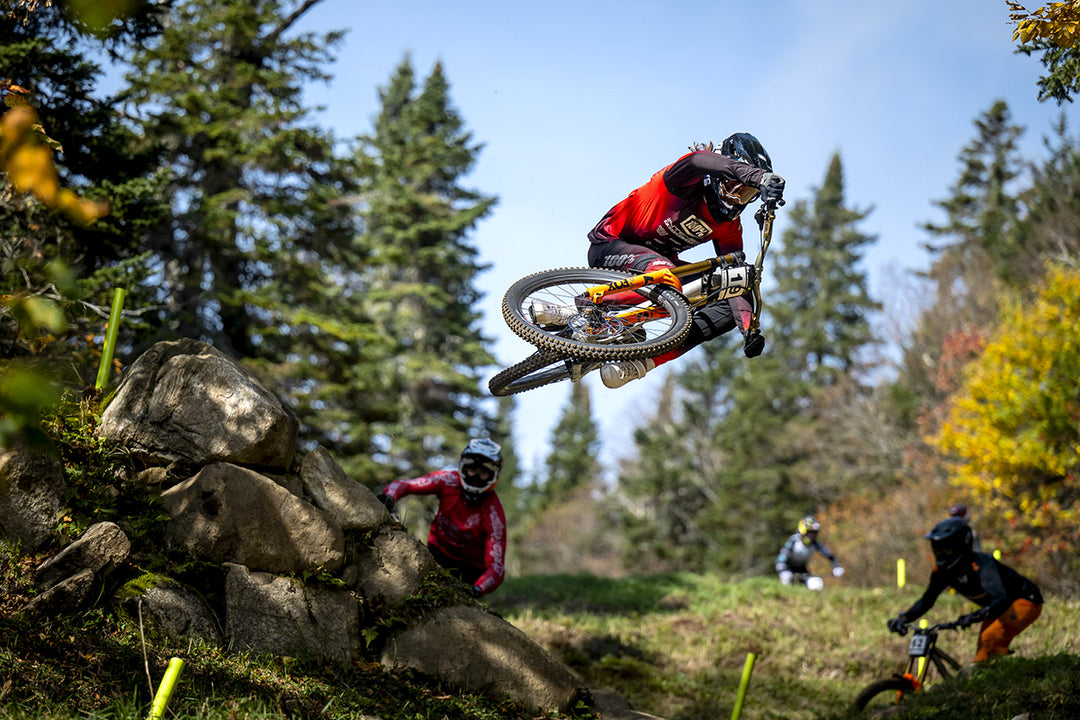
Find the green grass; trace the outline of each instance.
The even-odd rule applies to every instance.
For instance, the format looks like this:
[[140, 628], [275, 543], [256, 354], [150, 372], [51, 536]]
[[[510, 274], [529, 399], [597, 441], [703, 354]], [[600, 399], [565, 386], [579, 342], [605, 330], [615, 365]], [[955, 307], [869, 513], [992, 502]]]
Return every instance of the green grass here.
[[[632, 701], [634, 708], [673, 720], [730, 718], [748, 652], [756, 658], [741, 717], [746, 719], [771, 718], [804, 719], [844, 718], [851, 702], [865, 685], [900, 671], [906, 656], [906, 641], [886, 631], [885, 620], [907, 607], [921, 593], [922, 587], [858, 589], [831, 582], [820, 594], [798, 587], [783, 587], [770, 577], [730, 583], [715, 576], [684, 573], [617, 581], [569, 575], [510, 579], [491, 600], [490, 606], [567, 662], [596, 686], [612, 688]], [[1033, 712], [1032, 718], [1080, 718], [1080, 631], [1075, 622], [1080, 602], [1051, 597], [1041, 618], [1012, 643], [1015, 654], [958, 681], [938, 682], [895, 718], [1009, 719], [1023, 712]], [[975, 630], [943, 633], [938, 645], [967, 665], [974, 654]], [[952, 619], [975, 607], [957, 595], [945, 595], [927, 617], [931, 619]]]
[[[846, 720], [845, 710], [864, 685], [900, 670], [907, 642], [888, 633], [883, 622], [915, 599], [921, 588], [856, 589], [833, 583], [820, 593], [780, 585], [769, 577], [727, 583], [723, 578], [682, 573], [614, 580], [585, 576], [512, 577], [488, 601], [489, 606], [567, 662], [595, 687], [617, 690], [639, 710], [672, 720], [725, 720], [730, 717], [748, 652], [757, 656], [741, 718]], [[157, 683], [172, 655], [186, 661], [166, 717], [206, 719], [359, 718], [377, 716], [386, 720], [491, 720], [535, 718], [531, 713], [492, 698], [466, 693], [412, 673], [390, 674], [372, 662], [326, 668], [294, 659], [230, 655], [206, 646], [179, 644], [140, 633], [137, 623], [97, 609], [72, 619], [27, 623], [9, 612], [31, 591], [25, 575], [31, 564], [14, 562], [10, 555], [0, 568], [0, 718], [39, 720], [43, 718], [146, 718], [151, 698], [145, 664]], [[1075, 623], [1080, 602], [1050, 597], [1042, 618], [1014, 642], [1015, 653], [964, 679], [935, 682], [893, 717], [1006, 720], [1027, 711], [1033, 720], [1080, 718], [1080, 632]], [[972, 630], [942, 635], [940, 646], [966, 663], [973, 653], [975, 636]], [[972, 607], [963, 598], [945, 596], [929, 617], [950, 619]]]

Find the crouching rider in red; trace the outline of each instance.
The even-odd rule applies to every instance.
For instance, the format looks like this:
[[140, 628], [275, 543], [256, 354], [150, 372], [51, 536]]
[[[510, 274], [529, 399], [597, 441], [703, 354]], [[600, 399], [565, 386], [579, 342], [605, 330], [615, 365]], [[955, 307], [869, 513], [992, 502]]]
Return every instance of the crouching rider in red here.
[[429, 530], [428, 547], [437, 562], [471, 586], [472, 596], [477, 597], [493, 592], [503, 582], [505, 575], [506, 529], [504, 510], [494, 490], [502, 465], [501, 447], [491, 439], [472, 439], [462, 452], [457, 470], [440, 470], [412, 479], [400, 479], [388, 484], [378, 497], [391, 512], [397, 500], [408, 495], [438, 495], [439, 508]]

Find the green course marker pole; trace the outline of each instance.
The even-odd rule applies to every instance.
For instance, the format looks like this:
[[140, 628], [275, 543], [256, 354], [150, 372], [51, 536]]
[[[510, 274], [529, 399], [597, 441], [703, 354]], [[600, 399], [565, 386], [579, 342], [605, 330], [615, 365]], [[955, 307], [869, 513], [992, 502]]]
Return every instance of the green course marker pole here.
[[742, 676], [735, 704], [732, 715], [732, 720], [738, 720], [740, 716], [745, 696], [750, 680], [755, 659], [755, 653], [748, 653], [746, 659]]
[[897, 560], [897, 583], [898, 587], [903, 588], [906, 582], [905, 564], [905, 560], [901, 558]]
[[126, 293], [125, 288], [115, 288], [113, 302], [108, 323], [105, 341], [96, 381], [95, 389], [100, 390], [104, 388], [108, 382], [110, 372], [123, 304]]
[[151, 710], [147, 720], [161, 720], [172, 694], [184, 664], [182, 658], [172, 657], [169, 663], [161, 683], [154, 697]]

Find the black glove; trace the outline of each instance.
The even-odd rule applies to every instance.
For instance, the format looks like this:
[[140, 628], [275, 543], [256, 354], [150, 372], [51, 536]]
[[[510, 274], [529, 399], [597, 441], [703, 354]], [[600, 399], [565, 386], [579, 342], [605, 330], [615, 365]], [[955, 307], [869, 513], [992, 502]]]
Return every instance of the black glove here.
[[393, 512], [395, 504], [395, 499], [384, 494], [380, 493], [376, 497], [386, 508], [388, 511]]
[[767, 202], [775, 202], [778, 206], [784, 204], [783, 195], [785, 184], [784, 178], [774, 173], [765, 173], [760, 181], [759, 190], [762, 199]]
[[898, 617], [892, 618], [887, 621], [887, 626], [890, 631], [902, 635], [906, 634], [906, 618], [899, 616]]
[[746, 335], [744, 341], [744, 353], [747, 358], [751, 358], [759, 356], [762, 352], [765, 346], [765, 339], [759, 332], [751, 332]]
[[470, 590], [470, 593], [473, 598], [480, 598], [483, 593], [478, 585], [473, 585]]
[[956, 621], [956, 625], [962, 629], [965, 629], [970, 626], [983, 620], [983, 614], [979, 611], [974, 613], [966, 614], [959, 617]]

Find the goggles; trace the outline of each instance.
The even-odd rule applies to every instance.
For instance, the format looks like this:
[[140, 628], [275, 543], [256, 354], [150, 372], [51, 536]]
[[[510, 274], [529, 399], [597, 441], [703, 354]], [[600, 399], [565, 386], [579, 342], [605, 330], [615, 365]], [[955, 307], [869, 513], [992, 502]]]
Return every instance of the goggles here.
[[495, 476], [497, 468], [491, 464], [474, 461], [462, 463], [460, 474], [461, 483], [470, 488], [482, 490], [486, 489], [490, 487]]
[[742, 205], [746, 205], [754, 201], [760, 194], [759, 189], [736, 181], [725, 180], [719, 186], [720, 194], [724, 201], [733, 204]]

